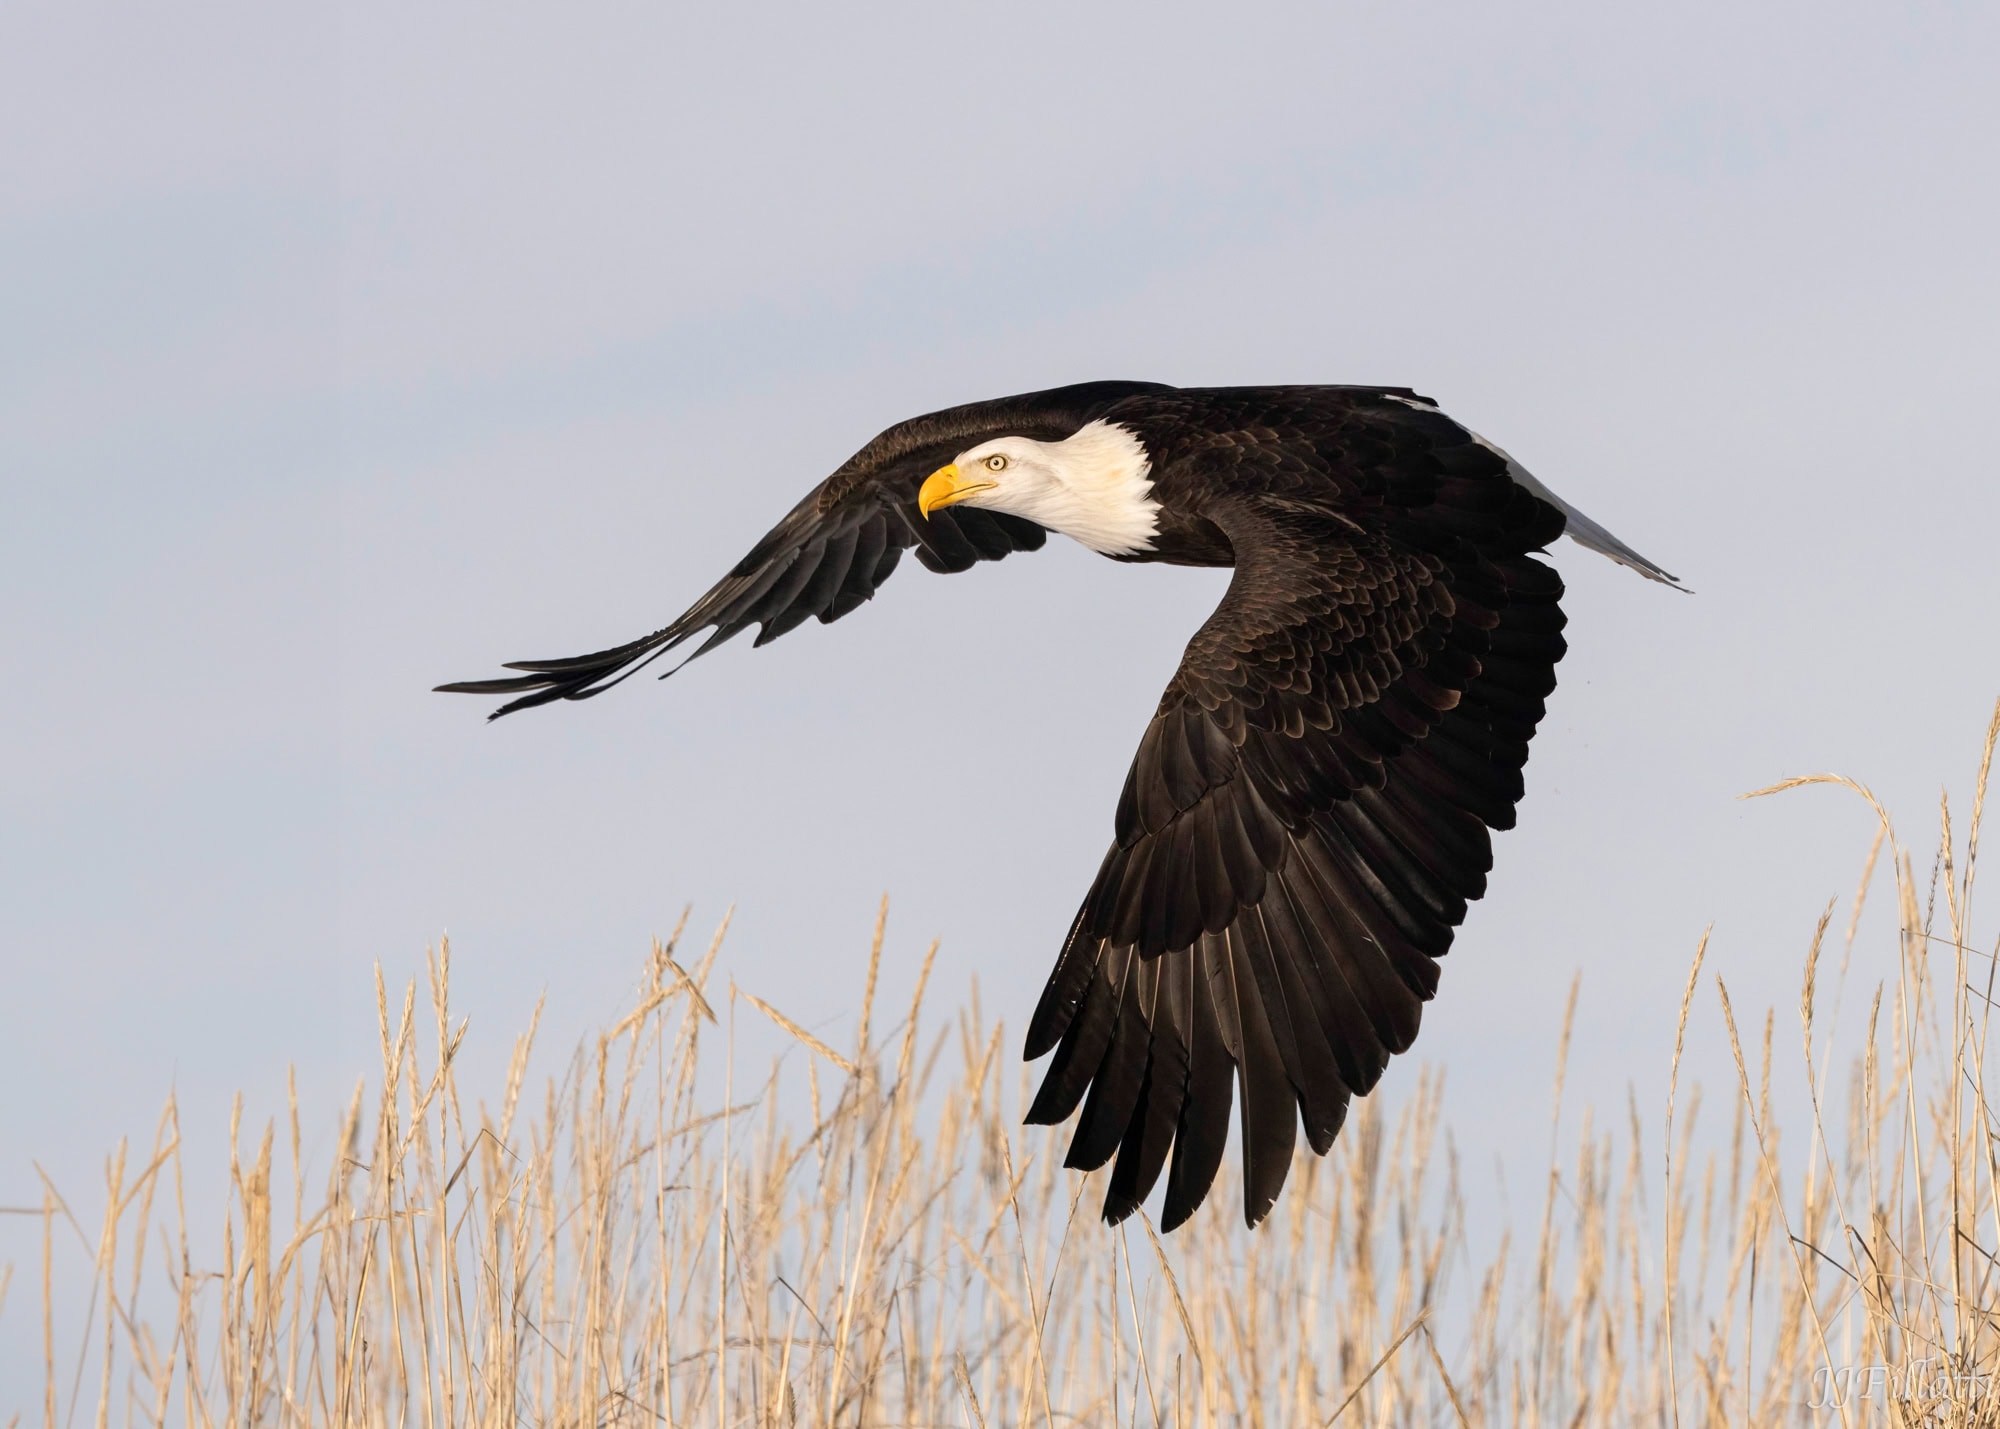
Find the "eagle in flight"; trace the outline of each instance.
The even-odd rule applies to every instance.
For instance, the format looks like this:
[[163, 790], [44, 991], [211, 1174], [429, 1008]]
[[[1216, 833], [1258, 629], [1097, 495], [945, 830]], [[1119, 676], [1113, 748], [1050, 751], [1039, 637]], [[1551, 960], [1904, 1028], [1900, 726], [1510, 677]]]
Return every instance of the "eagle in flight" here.
[[1102, 1214], [1122, 1220], [1166, 1177], [1162, 1225], [1178, 1227], [1203, 1200], [1225, 1156], [1234, 1080], [1240, 1095], [1245, 1220], [1254, 1227], [1278, 1199], [1301, 1127], [1316, 1154], [1329, 1150], [1349, 1106], [1414, 1039], [1454, 934], [1491, 869], [1490, 830], [1512, 827], [1528, 750], [1565, 649], [1561, 578], [1537, 555], [1563, 534], [1661, 583], [1676, 580], [1556, 496], [1507, 454], [1408, 389], [1350, 386], [1205, 388], [1108, 380], [964, 405], [901, 422], [881, 433], [815, 488], [683, 615], [647, 637], [590, 655], [509, 663], [510, 677], [443, 685], [441, 691], [513, 697], [493, 714], [597, 695], [706, 631], [697, 656], [755, 624], [759, 646], [811, 618], [830, 623], [867, 602], [908, 552], [937, 573], [1040, 548], [1053, 530], [1115, 560], [1234, 568], [1222, 603], [1194, 634], [1143, 735], [1116, 808], [1113, 841], [1068, 933], [1026, 1033], [1028, 1059], [1054, 1052], [1027, 1119], [1056, 1125], [1082, 1107], [1065, 1164], [1095, 1170], [1115, 1157]]

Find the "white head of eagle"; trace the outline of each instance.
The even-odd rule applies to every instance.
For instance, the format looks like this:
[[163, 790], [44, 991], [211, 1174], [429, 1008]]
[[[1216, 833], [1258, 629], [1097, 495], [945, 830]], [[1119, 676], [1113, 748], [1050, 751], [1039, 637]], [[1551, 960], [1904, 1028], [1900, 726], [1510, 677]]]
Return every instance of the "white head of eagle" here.
[[1125, 426], [1097, 419], [1061, 441], [1049, 442], [1009, 435], [970, 448], [926, 479], [919, 494], [919, 508], [924, 516], [941, 507], [960, 503], [1018, 516], [1068, 536], [1104, 555], [1128, 555], [1153, 548], [1160, 505], [1151, 495], [1150, 460], [1142, 442]]

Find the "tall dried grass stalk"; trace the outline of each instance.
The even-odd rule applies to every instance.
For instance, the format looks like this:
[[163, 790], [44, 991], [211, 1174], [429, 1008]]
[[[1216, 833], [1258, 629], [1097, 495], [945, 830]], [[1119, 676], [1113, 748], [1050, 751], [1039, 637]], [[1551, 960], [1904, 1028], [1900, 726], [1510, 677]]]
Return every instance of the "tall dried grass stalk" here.
[[[1060, 1139], [1019, 1125], [1027, 1086], [1005, 1036], [971, 1005], [926, 1030], [923, 988], [878, 1045], [873, 1020], [884, 927], [878, 921], [855, 1044], [837, 1051], [773, 1004], [712, 979], [723, 931], [684, 966], [680, 932], [653, 947], [632, 1012], [577, 1050], [564, 1076], [530, 1090], [531, 1023], [491, 1104], [462, 1097], [447, 945], [397, 998], [377, 979], [381, 1088], [340, 1115], [333, 1165], [308, 1174], [296, 1092], [283, 1128], [231, 1126], [231, 1198], [224, 1208], [190, 1208], [183, 1187], [179, 1105], [170, 1099], [140, 1167], [109, 1159], [102, 1222], [87, 1229], [52, 1183], [41, 1202], [43, 1386], [21, 1409], [49, 1423], [232, 1425], [1169, 1425], [1982, 1425], [1997, 1424], [2000, 1123], [1983, 1078], [1997, 954], [1970, 943], [1978, 829], [2000, 716], [1995, 708], [1960, 859], [1947, 808], [1929, 882], [1865, 787], [1828, 775], [1776, 785], [1838, 784], [1866, 799], [1879, 817], [1830, 1000], [1819, 985], [1830, 904], [1807, 947], [1799, 1007], [1811, 1123], [1785, 1138], [1772, 1110], [1773, 1018], [1753, 1067], [1722, 980], [1714, 982], [1733, 1061], [1734, 1130], [1717, 1146], [1696, 1146], [1701, 1094], [1680, 1067], [1709, 939], [1695, 948], [1665, 1088], [1661, 1170], [1646, 1170], [1640, 1109], [1581, 1108], [1573, 1151], [1562, 1154], [1560, 1053], [1548, 1181], [1531, 1263], [1517, 1267], [1509, 1234], [1475, 1255], [1460, 1165], [1443, 1130], [1441, 1078], [1427, 1070], [1400, 1108], [1362, 1101], [1330, 1158], [1301, 1157], [1279, 1208], [1257, 1234], [1237, 1224], [1230, 1176], [1182, 1235], [1098, 1224], [1094, 1178], [1060, 1170]], [[1898, 930], [1848, 1066], [1845, 1115], [1829, 1111], [1835, 1019], [1878, 852], [1893, 868]], [[703, 1039], [731, 1033], [739, 1000], [788, 1033], [801, 1048], [739, 1094], [733, 1063], [719, 1106], [702, 1092]], [[88, 1324], [57, 1327], [54, 1267], [68, 1240], [86, 1248], [92, 1275]], [[780, 1113], [783, 1079], [806, 1082], [807, 1125]], [[217, 1258], [196, 1263], [196, 1223], [220, 1224]]]

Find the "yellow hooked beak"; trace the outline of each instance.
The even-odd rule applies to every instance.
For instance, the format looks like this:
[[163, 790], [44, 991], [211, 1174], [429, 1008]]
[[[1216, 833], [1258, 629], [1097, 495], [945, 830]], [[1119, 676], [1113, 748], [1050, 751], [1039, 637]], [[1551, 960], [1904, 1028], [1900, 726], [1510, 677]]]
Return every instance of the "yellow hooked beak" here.
[[997, 482], [964, 477], [955, 463], [942, 467], [926, 479], [918, 494], [919, 511], [927, 520], [934, 510], [957, 503], [976, 493], [994, 488]]

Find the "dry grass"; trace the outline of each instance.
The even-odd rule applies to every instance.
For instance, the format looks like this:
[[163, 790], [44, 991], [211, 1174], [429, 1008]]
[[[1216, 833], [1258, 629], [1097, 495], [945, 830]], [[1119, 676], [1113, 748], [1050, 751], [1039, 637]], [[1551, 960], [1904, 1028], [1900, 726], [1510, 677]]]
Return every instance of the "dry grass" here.
[[[381, 1089], [340, 1116], [336, 1165], [309, 1185], [302, 1169], [303, 1109], [277, 1129], [232, 1128], [234, 1194], [226, 1209], [185, 1204], [176, 1104], [140, 1164], [113, 1157], [102, 1224], [79, 1225], [54, 1186], [45, 1192], [43, 1264], [0, 1284], [0, 1313], [22, 1314], [23, 1280], [39, 1269], [47, 1382], [22, 1408], [56, 1423], [515, 1425], [1557, 1425], [1996, 1424], [2000, 1170], [1983, 1073], [1996, 955], [1970, 946], [1976, 834], [2000, 713], [1995, 711], [1968, 830], [1955, 845], [1948, 807], [1934, 861], [1900, 843], [1885, 814], [1842, 940], [1830, 905], [1809, 941], [1796, 1029], [1770, 1014], [1743, 1024], [1696, 950], [1681, 1020], [1721, 1017], [1734, 1055], [1725, 1135], [1696, 1141], [1700, 1089], [1677, 1082], [1652, 1130], [1635, 1106], [1585, 1110], [1576, 1152], [1550, 1164], [1532, 1240], [1474, 1254], [1434, 1076], [1398, 1109], [1362, 1102], [1330, 1159], [1303, 1157], [1268, 1224], [1244, 1233], [1232, 1183], [1169, 1245], [1142, 1218], [1108, 1231], [1093, 1216], [1102, 1189], [1059, 1167], [1061, 1138], [1018, 1125], [1026, 1087], [1009, 1039], [971, 1008], [926, 1031], [922, 993], [885, 1031], [875, 1026], [879, 925], [858, 1038], [840, 1050], [712, 974], [721, 934], [696, 957], [656, 944], [634, 1010], [575, 1054], [566, 1077], [530, 1091], [528, 1031], [495, 1105], [468, 1106], [455, 1073], [448, 948], [433, 959], [428, 987], [380, 999]], [[759, 1083], [706, 1096], [696, 1070], [733, 1018], [769, 1016], [805, 1049]], [[56, 1325], [51, 1267], [80, 1240], [96, 1265], [87, 1324]], [[1881, 855], [1897, 898], [1894, 945], [1855, 947], [1855, 925]], [[1812, 1120], [1781, 1139], [1771, 1089], [1775, 1059], [1802, 1058]], [[1823, 1022], [1853, 959], [1866, 1028], [1836, 1048]], [[190, 1241], [219, 1217], [219, 1258], [199, 1265]], [[780, 1072], [808, 1083], [779, 1098]]]

